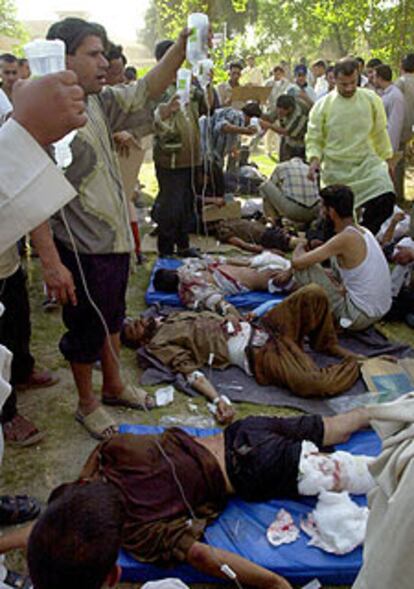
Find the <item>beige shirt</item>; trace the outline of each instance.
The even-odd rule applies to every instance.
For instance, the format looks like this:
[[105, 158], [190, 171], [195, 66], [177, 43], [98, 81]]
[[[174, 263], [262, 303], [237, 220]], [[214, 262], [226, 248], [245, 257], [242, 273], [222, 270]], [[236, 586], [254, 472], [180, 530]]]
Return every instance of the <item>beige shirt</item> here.
[[47, 154], [28, 132], [14, 120], [10, 118], [0, 130], [0, 220], [1, 225], [0, 238], [0, 253], [4, 252], [12, 246], [24, 235], [46, 220], [75, 196], [76, 192]]
[[[15, 244], [0, 255], [0, 281], [11, 276], [16, 272], [20, 265], [20, 259], [17, 246]], [[1, 301], [1, 294], [0, 299]]]

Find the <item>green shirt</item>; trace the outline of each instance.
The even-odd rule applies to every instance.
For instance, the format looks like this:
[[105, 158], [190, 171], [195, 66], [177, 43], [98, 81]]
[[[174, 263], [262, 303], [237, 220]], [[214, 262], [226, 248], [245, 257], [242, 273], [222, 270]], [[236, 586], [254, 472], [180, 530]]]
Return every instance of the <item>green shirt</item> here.
[[[100, 94], [88, 96], [87, 111], [88, 119], [86, 125], [78, 131], [71, 145], [73, 161], [64, 173], [79, 194], [64, 208], [64, 213], [79, 252], [85, 254], [127, 253], [133, 250], [133, 241], [130, 229], [127, 202], [123, 187], [118, 160], [112, 138], [113, 133], [121, 130], [130, 129], [137, 131], [142, 136], [152, 132], [153, 116], [149, 106], [147, 85], [144, 77], [135, 84], [104, 88]], [[55, 237], [71, 250], [74, 249], [60, 211], [52, 219], [51, 224]]]
[[392, 157], [393, 152], [387, 129], [387, 119], [381, 98], [372, 91], [359, 88], [351, 98], [344, 98], [335, 89], [312, 106], [310, 113], [306, 138], [306, 152], [308, 160], [316, 156], [322, 163], [322, 181], [323, 185], [345, 184], [353, 190], [355, 197], [355, 208], [384, 193], [394, 191], [394, 187], [388, 172], [386, 160]]

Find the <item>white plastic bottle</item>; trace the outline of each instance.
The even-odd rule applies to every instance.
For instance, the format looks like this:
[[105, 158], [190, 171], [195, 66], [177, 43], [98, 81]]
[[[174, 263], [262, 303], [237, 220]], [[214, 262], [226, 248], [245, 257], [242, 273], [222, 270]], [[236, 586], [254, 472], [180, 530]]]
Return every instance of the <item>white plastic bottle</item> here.
[[212, 60], [208, 58], [201, 61], [198, 65], [196, 75], [200, 83], [201, 87], [205, 90], [211, 81], [211, 72], [214, 65]]
[[202, 13], [193, 13], [188, 16], [187, 25], [190, 31], [190, 34], [187, 40], [186, 56], [188, 61], [194, 66], [208, 57], [208, 40], [209, 20], [207, 15]]
[[181, 107], [183, 111], [188, 104], [190, 100], [190, 96], [191, 84], [192, 73], [189, 69], [182, 68], [177, 71], [176, 84], [176, 92], [179, 97]]
[[[57, 73], [66, 69], [65, 62], [65, 44], [60, 40], [48, 40], [38, 39], [27, 44], [24, 48], [32, 73], [34, 77], [40, 77], [47, 74]], [[78, 131], [74, 130], [58, 141], [53, 144], [55, 153], [55, 159], [59, 168], [64, 169], [70, 165], [73, 159], [72, 152], [70, 145]]]

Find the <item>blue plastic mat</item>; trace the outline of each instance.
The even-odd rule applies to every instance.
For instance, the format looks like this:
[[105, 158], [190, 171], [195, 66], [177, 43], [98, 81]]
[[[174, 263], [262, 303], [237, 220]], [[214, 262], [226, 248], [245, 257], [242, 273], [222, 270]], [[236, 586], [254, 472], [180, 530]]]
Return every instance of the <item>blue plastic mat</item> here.
[[[362, 564], [362, 548], [357, 548], [353, 552], [343, 556], [330, 555], [317, 548], [306, 546], [309, 539], [302, 531], [297, 542], [275, 548], [268, 543], [265, 534], [267, 528], [274, 519], [278, 510], [283, 507], [290, 513], [298, 526], [301, 520], [315, 505], [315, 499], [289, 500], [275, 500], [265, 503], [249, 503], [236, 499], [231, 499], [225, 510], [215, 522], [206, 529], [206, 538], [211, 545], [235, 552], [252, 561], [287, 578], [292, 583], [303, 584], [316, 577], [323, 584], [352, 584], [356, 577]], [[141, 582], [171, 577], [177, 577], [188, 583], [220, 583], [220, 579], [204, 576], [188, 565], [181, 565], [169, 570], [138, 562], [122, 551], [118, 561], [122, 568], [122, 581], [131, 582]], [[337, 446], [337, 449], [347, 450], [355, 454], [378, 455], [380, 451], [380, 440], [373, 431], [355, 433], [348, 443]], [[124, 425], [120, 427], [122, 433], [146, 434], [163, 432], [163, 427], [132, 425]], [[210, 435], [220, 430], [210, 429], [183, 428], [189, 433], [196, 436]], [[364, 496], [354, 497], [361, 506], [367, 504]]]
[[[150, 281], [145, 297], [146, 305], [152, 305], [158, 303], [169, 306], [178, 307], [182, 307], [178, 294], [159, 291], [155, 290], [153, 283], [153, 278], [156, 271], [161, 268], [168, 269], [175, 269], [181, 265], [181, 261], [173, 259], [159, 258], [155, 263], [151, 274]], [[268, 301], [282, 301], [286, 295], [271, 294], [264, 291], [250, 291], [246, 293], [230, 296], [225, 299], [237, 308], [252, 309]]]

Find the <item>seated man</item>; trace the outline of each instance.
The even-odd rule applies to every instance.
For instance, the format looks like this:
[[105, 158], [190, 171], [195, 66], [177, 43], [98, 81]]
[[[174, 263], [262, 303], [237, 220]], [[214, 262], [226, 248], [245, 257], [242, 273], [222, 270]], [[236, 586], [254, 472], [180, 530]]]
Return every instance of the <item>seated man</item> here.
[[[290, 279], [293, 272], [297, 282], [302, 285], [313, 283], [323, 286], [329, 299], [334, 314], [342, 327], [355, 331], [365, 329], [383, 317], [391, 307], [391, 278], [388, 265], [380, 246], [370, 231], [356, 224], [353, 217], [354, 197], [352, 190], [346, 186], [336, 185], [324, 188], [321, 192], [325, 216], [329, 224], [332, 224], [336, 235], [312, 251], [306, 252], [303, 245], [298, 245], [293, 255], [292, 268], [284, 279]], [[328, 260], [330, 261], [334, 275], [334, 281], [330, 278], [320, 264]]]
[[[236, 422], [221, 433], [196, 439], [177, 427], [156, 435], [116, 435], [98, 445], [87, 461], [77, 481], [61, 486], [52, 493], [49, 505], [30, 535], [30, 528], [20, 529], [13, 535], [0, 538], [0, 552], [28, 545], [29, 565], [36, 589], [54, 589], [58, 587], [99, 588], [98, 582], [88, 585], [79, 581], [88, 569], [90, 561], [88, 557], [101, 545], [101, 534], [112, 528], [114, 533], [103, 546], [103, 562], [113, 563], [114, 552], [120, 540], [124, 549], [139, 561], [169, 566], [185, 561], [204, 574], [238, 581], [241, 585], [264, 589], [291, 589], [290, 583], [277, 574], [267, 570], [234, 553], [207, 545], [204, 540], [205, 528], [223, 511], [229, 495], [236, 494], [246, 501], [264, 501], [278, 497], [296, 497], [301, 490], [304, 477], [301, 467], [307, 439], [317, 445], [315, 456], [320, 456], [318, 449], [342, 442], [353, 432], [368, 425], [366, 409], [359, 409], [334, 417], [303, 416], [284, 419], [276, 417], [252, 417]], [[331, 490], [340, 491], [349, 488], [348, 472], [334, 459], [335, 475], [327, 485]], [[86, 527], [91, 538], [85, 551], [76, 551], [75, 530]], [[101, 583], [110, 572], [101, 565]], [[59, 579], [70, 579], [71, 584], [59, 585]], [[38, 580], [49, 576], [52, 581], [46, 584]], [[118, 497], [122, 494], [124, 502], [124, 514]], [[86, 502], [89, 506], [90, 516], [84, 508]], [[309, 494], [317, 494], [317, 490], [308, 489]], [[92, 568], [91, 580], [95, 572]]]
[[[290, 269], [290, 262], [279, 255], [269, 253], [270, 264], [265, 258], [263, 266], [261, 262], [262, 256], [256, 256], [252, 258], [232, 258], [231, 263], [227, 263], [223, 258], [219, 261], [207, 256], [202, 259], [186, 259], [177, 270], [159, 269], [154, 273], [154, 288], [159, 291], [172, 292], [178, 292], [182, 305], [195, 310], [206, 309], [221, 313], [229, 307], [224, 297], [252, 291], [265, 291], [274, 292], [279, 289], [273, 285], [273, 280], [278, 277], [280, 271]], [[288, 290], [290, 285], [286, 284], [283, 289]], [[239, 314], [234, 308], [234, 314]]]
[[[303, 223], [309, 223], [318, 217], [320, 200], [318, 186], [316, 180], [309, 180], [308, 176], [309, 166], [302, 161], [299, 157], [292, 157], [292, 159], [278, 164], [272, 174], [271, 178], [260, 185], [260, 192], [263, 197], [263, 202], [264, 212], [266, 216], [274, 219], [278, 217], [285, 217], [294, 222]], [[292, 154], [296, 153], [293, 148]]]
[[[222, 315], [205, 311], [200, 313], [188, 312], [173, 313], [159, 323], [154, 319], [140, 319], [125, 322], [122, 334], [122, 343], [137, 348], [145, 344], [146, 351], [175, 372], [187, 375], [190, 384], [218, 406], [217, 419], [223, 422], [229, 421], [233, 416], [227, 405], [226, 400], [220, 397], [214, 388], [198, 370], [208, 364], [221, 370], [232, 364], [253, 375], [260, 385], [276, 385], [289, 388], [294, 394], [304, 397], [319, 396], [332, 396], [349, 389], [359, 377], [359, 369], [354, 355], [339, 345], [327, 296], [320, 286], [310, 285], [297, 291], [263, 316], [258, 326], [236, 317], [230, 305], [222, 309]], [[344, 358], [342, 362], [320, 369], [303, 349], [303, 342], [307, 335], [313, 349], [332, 355]]]

